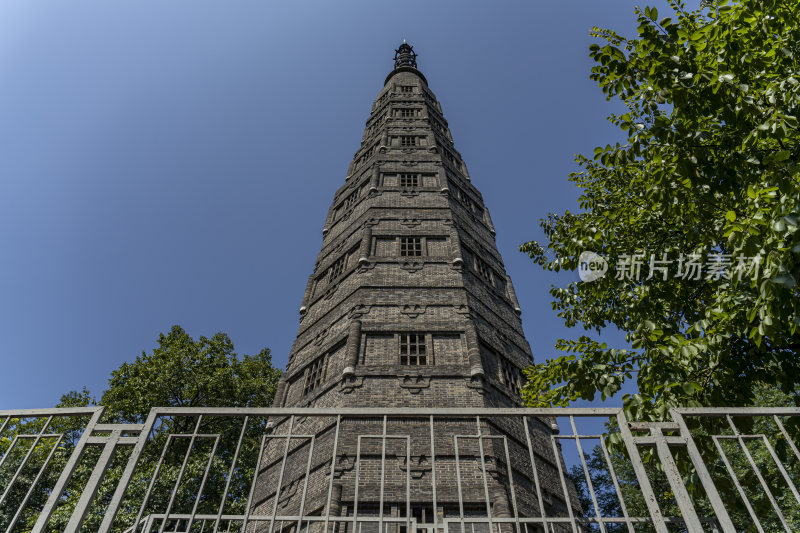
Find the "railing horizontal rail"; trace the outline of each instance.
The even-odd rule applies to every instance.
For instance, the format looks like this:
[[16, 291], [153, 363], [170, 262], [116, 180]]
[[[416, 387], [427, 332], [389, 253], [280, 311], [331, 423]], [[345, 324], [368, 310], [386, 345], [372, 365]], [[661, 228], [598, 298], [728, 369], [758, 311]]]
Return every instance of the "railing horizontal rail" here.
[[800, 448], [800, 407], [672, 408], [668, 422], [629, 421], [620, 408], [279, 408], [153, 408], [143, 423], [104, 423], [102, 407], [0, 410], [0, 533], [93, 530], [102, 532], [183, 531], [271, 531], [275, 533], [379, 533], [438, 533], [532, 533], [542, 531], [635, 531], [643, 524], [660, 533], [679, 527], [691, 531], [800, 531]]

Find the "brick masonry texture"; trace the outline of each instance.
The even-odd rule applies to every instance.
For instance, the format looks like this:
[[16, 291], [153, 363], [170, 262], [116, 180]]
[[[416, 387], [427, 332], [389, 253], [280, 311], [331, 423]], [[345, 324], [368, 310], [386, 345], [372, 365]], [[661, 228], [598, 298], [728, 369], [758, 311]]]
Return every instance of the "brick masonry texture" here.
[[[324, 407], [519, 407], [522, 370], [534, 361], [521, 326], [519, 305], [495, 243], [494, 228], [479, 191], [474, 187], [442, 114], [441, 106], [416, 68], [406, 65], [394, 70], [379, 93], [343, 185], [336, 192], [323, 229], [323, 244], [304, 293], [298, 334], [274, 402], [279, 406]], [[499, 437], [482, 440], [483, 454], [477, 438], [460, 437], [458, 461], [455, 456], [455, 435], [476, 436], [475, 418], [435, 421], [434, 443], [436, 464], [437, 509], [432, 509], [431, 431], [428, 420], [387, 419], [386, 433], [400, 438], [362, 437], [360, 450], [357, 435], [382, 435], [383, 420], [344, 419], [339, 428], [331, 504], [327, 502], [337, 420], [333, 419], [276, 420], [263, 457], [256, 486], [254, 512], [271, 515], [316, 514], [351, 517], [355, 503], [357, 468], [359, 514], [377, 513], [381, 482], [386, 516], [404, 516], [408, 495], [418, 518], [431, 523], [431, 512], [440, 517], [459, 515], [459, 481], [465, 513], [513, 517], [513, 501], [520, 516], [540, 516], [525, 432], [520, 420], [482, 420], [481, 434]], [[572, 487], [566, 499], [558, 473], [561, 455], [551, 442], [551, 420], [529, 419], [530, 441], [537, 465], [545, 510], [551, 514], [565, 514], [567, 502], [580, 514]], [[402, 355], [424, 356], [425, 364], [411, 365]], [[313, 435], [315, 439], [293, 438], [285, 445], [291, 421], [293, 435]], [[418, 508], [431, 506], [424, 518]], [[404, 256], [405, 246], [414, 251]]]

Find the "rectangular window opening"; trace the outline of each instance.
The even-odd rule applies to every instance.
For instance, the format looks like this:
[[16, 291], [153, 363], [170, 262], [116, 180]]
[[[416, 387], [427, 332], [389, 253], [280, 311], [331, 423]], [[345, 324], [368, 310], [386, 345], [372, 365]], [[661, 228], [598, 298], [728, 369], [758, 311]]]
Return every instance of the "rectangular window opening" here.
[[305, 395], [317, 389], [323, 382], [325, 378], [325, 367], [326, 357], [322, 356], [317, 359], [307, 367], [304, 386], [304, 395]]
[[402, 173], [400, 176], [400, 187], [419, 187], [419, 175], [410, 173]]
[[414, 257], [422, 255], [422, 239], [419, 237], [401, 237], [400, 244], [400, 256], [409, 256]]
[[425, 335], [418, 333], [412, 333], [408, 334], [400, 334], [400, 364], [410, 366], [420, 366], [428, 364]]

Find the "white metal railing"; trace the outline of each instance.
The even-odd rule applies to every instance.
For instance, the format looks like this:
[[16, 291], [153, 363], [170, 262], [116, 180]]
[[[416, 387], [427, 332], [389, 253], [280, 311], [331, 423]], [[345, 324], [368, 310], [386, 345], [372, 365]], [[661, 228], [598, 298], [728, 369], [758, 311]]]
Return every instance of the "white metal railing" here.
[[510, 533], [602, 531], [800, 531], [800, 454], [796, 442], [800, 427], [800, 408], [673, 408], [670, 422], [629, 422], [617, 408], [520, 409], [153, 408], [142, 424], [104, 423], [104, 407], [0, 411], [0, 531], [194, 532], [267, 531], [274, 533]]

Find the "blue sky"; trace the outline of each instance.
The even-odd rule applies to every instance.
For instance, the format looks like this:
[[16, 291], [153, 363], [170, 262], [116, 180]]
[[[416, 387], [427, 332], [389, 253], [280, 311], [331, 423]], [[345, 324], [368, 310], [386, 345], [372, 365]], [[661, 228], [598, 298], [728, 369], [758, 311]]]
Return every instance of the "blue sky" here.
[[574, 273], [547, 274], [517, 250], [521, 242], [542, 237], [537, 221], [548, 214], [576, 208], [577, 191], [566, 179], [576, 167], [572, 155], [621, 138], [604, 117], [620, 106], [609, 102], [589, 79], [589, 31], [593, 25], [635, 34], [633, 1], [511, 2], [315, 2], [144, 0], [135, 2], [3, 0], [0, 9], [0, 408], [52, 407], [64, 392], [86, 386], [99, 397], [112, 370], [155, 346], [158, 333], [180, 323], [193, 337], [227, 331], [241, 354], [271, 347], [275, 364], [283, 368], [298, 327], [298, 307], [321, 244], [321, 231], [327, 210], [361, 138], [370, 106], [392, 64], [393, 49], [405, 38], [416, 47], [420, 67], [440, 101], [459, 150], [492, 215], [500, 250], [522, 306], [525, 332], [538, 361], [553, 355], [555, 339], [580, 332], [566, 330], [550, 307], [549, 285], [578, 279]]

